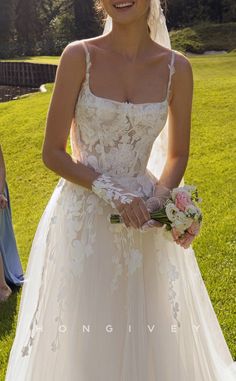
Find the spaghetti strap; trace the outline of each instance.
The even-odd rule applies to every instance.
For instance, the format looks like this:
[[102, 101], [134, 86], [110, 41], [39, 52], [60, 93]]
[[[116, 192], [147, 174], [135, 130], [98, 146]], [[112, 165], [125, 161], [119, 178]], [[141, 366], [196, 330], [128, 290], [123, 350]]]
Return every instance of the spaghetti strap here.
[[86, 78], [88, 77], [89, 73], [89, 69], [91, 65], [90, 55], [89, 50], [87, 46], [87, 45], [84, 40], [82, 40], [82, 44], [84, 48], [85, 52], [86, 60]]
[[172, 63], [168, 64], [169, 70], [169, 78], [167, 90], [167, 99], [169, 98], [170, 88], [172, 76], [175, 72], [174, 62], [175, 60], [175, 51], [173, 50], [172, 49], [171, 62]]

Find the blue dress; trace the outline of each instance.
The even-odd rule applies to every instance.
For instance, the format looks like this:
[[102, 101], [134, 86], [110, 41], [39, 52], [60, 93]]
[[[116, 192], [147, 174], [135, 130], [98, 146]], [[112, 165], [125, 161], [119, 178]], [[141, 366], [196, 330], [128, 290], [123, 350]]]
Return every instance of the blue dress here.
[[9, 192], [7, 184], [5, 185], [4, 194], [8, 200], [8, 205], [5, 209], [0, 209], [0, 254], [2, 258], [6, 282], [11, 286], [19, 286], [24, 282], [23, 272], [17, 248], [12, 222], [11, 210]]

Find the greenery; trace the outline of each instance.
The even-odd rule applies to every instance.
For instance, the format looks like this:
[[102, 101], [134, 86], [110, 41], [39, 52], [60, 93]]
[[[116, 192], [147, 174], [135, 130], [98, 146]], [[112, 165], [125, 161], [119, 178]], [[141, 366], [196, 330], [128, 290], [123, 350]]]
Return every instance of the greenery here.
[[[170, 33], [172, 48], [185, 53], [192, 53], [201, 54], [206, 51], [211, 50], [219, 51], [222, 50], [233, 53], [236, 49], [236, 22], [217, 24], [203, 22], [194, 26], [185, 28], [178, 30], [172, 30]], [[21, 61], [35, 63], [41, 63], [58, 64], [58, 56], [26, 56], [22, 57], [15, 57], [11, 59], [2, 59], [1, 61]]]
[[5, 60], [4, 59], [0, 60], [2, 62], [25, 62], [36, 63], [47, 64], [58, 65], [59, 63], [59, 57], [57, 56], [27, 56], [23, 58], [21, 57], [17, 57], [13, 59], [9, 59]]
[[[193, 26], [177, 30], [172, 30], [170, 33], [171, 44], [173, 49], [186, 53], [191, 53], [200, 54], [210, 50], [219, 51], [223, 50], [229, 52], [234, 52], [236, 49], [236, 22], [218, 24], [203, 22]], [[35, 63], [39, 63], [58, 64], [58, 56], [20, 56], [16, 54], [14, 57], [6, 59], [0, 57], [0, 61], [19, 61]]]
[[189, 27], [178, 30], [173, 30], [170, 32], [170, 36], [173, 48], [179, 51], [186, 52], [198, 53], [202, 53], [209, 50], [214, 50], [219, 51], [221, 50], [230, 51], [236, 48], [236, 24], [235, 22], [220, 24], [207, 23], [205, 22]]
[[[59, 55], [67, 44], [72, 41], [99, 35], [102, 31], [102, 22], [94, 7], [95, 0], [0, 0], [0, 58], [11, 58], [16, 56], [39, 55]], [[187, 28], [191, 28], [201, 22], [225, 24], [224, 23], [236, 22], [236, 5], [235, 0], [162, 0], [162, 4], [166, 18], [168, 29], [171, 30]], [[192, 38], [190, 33], [189, 37], [191, 41], [200, 38], [200, 44], [202, 41], [202, 36], [198, 37], [194, 37], [194, 33], [198, 33], [194, 28]], [[212, 28], [209, 32], [215, 32]], [[214, 33], [211, 38], [215, 37]]]
[[[185, 177], [185, 182], [196, 185], [203, 200], [201, 207], [204, 217], [202, 230], [200, 236], [196, 238], [193, 245], [202, 275], [218, 319], [231, 352], [236, 360], [235, 275], [235, 234], [234, 227], [236, 178], [235, 174], [236, 144], [235, 140], [236, 100], [236, 53], [215, 56], [191, 57], [195, 81], [193, 107], [190, 157]], [[41, 156], [41, 151], [47, 111], [49, 105], [53, 84], [47, 84], [48, 93], [35, 93], [19, 100], [0, 104], [0, 128], [1, 144], [3, 149], [7, 167], [7, 177], [10, 191], [13, 214], [14, 227], [22, 263], [25, 271], [32, 241], [39, 219], [59, 178], [43, 166]], [[14, 337], [20, 298], [20, 293], [15, 293], [0, 309], [0, 381], [3, 381], [9, 353]]]

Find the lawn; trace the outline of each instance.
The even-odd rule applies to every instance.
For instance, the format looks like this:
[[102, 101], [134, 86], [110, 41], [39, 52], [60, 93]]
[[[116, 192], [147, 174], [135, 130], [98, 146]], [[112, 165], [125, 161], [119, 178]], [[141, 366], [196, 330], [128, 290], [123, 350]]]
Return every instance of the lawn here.
[[[236, 157], [235, 153], [236, 145], [235, 137], [236, 111], [236, 54], [225, 55], [191, 57], [195, 81], [194, 92], [190, 156], [187, 170], [185, 176], [185, 182], [197, 185], [203, 201], [201, 207], [204, 214], [204, 219], [201, 234], [195, 241], [193, 245], [201, 272], [228, 345], [233, 356], [236, 360], [236, 313], [235, 300], [236, 296], [235, 285], [236, 270], [235, 251], [235, 209], [236, 201], [235, 194], [236, 184], [235, 167]], [[44, 167], [41, 158], [41, 152], [46, 116], [52, 89], [52, 85], [47, 85], [48, 93], [35, 93], [23, 99], [0, 104], [0, 136], [7, 167], [7, 177], [10, 191], [13, 213], [13, 218], [16, 237], [23, 266], [25, 271], [32, 240], [40, 217], [59, 178]], [[20, 299], [20, 293], [13, 295], [7, 303], [0, 306], [0, 381], [3, 381], [9, 353], [14, 336]]]
[[6, 62], [4, 61], [11, 62], [27, 62], [31, 63], [50, 64], [54, 65], [53, 64], [57, 65], [59, 60], [59, 57], [57, 56], [35, 56], [29, 57], [25, 56], [25, 57], [16, 58], [12, 59], [0, 59], [0, 62]]

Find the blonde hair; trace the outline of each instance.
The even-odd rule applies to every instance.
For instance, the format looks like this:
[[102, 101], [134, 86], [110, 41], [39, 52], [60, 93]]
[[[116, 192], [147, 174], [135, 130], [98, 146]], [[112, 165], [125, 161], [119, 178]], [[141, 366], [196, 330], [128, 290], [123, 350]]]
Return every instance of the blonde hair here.
[[103, 24], [105, 24], [106, 18], [107, 17], [107, 13], [104, 8], [102, 3], [101, 0], [94, 0], [94, 8], [96, 13]]

